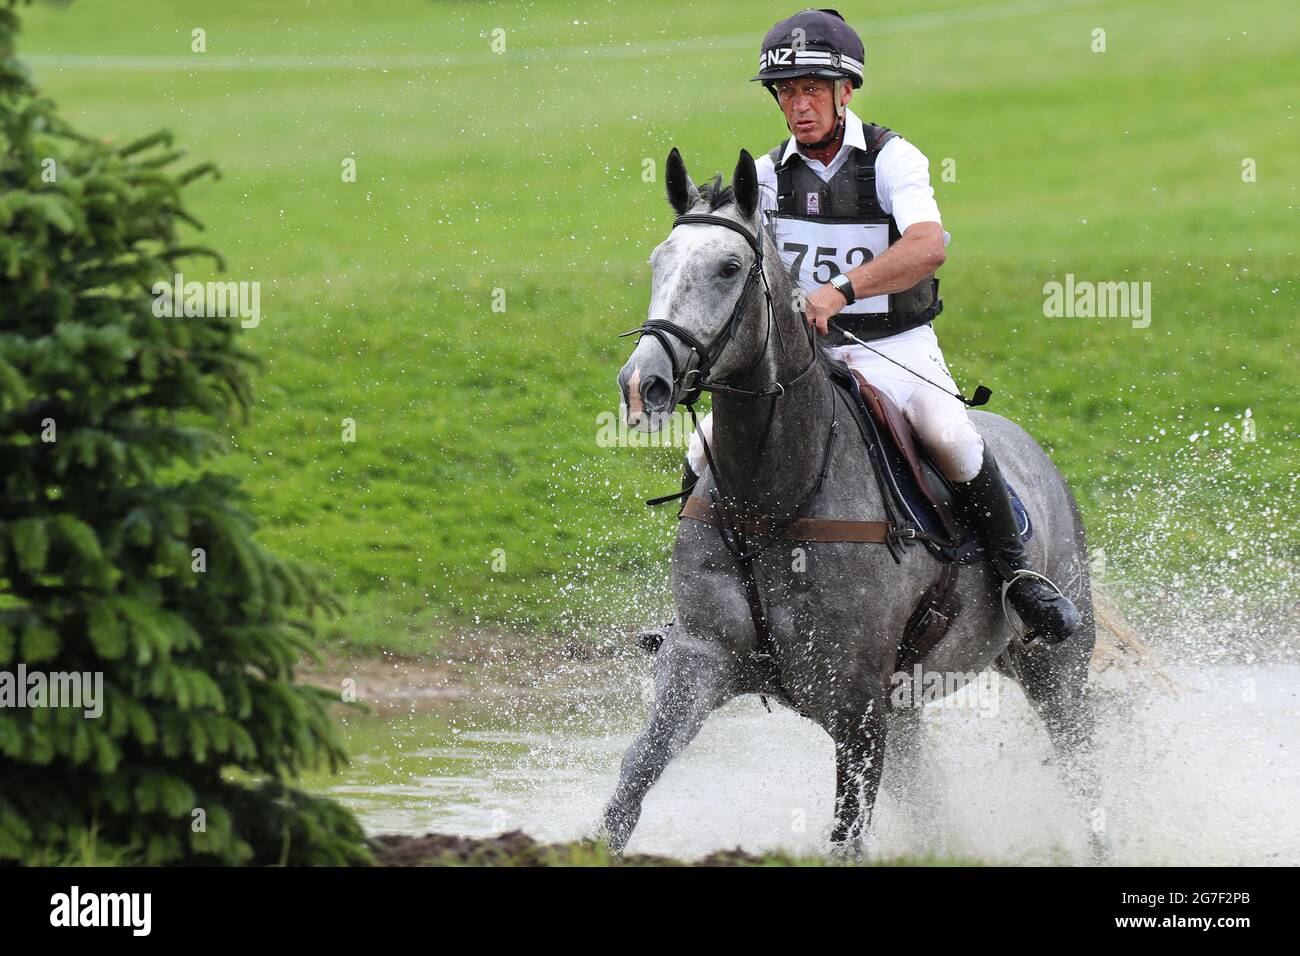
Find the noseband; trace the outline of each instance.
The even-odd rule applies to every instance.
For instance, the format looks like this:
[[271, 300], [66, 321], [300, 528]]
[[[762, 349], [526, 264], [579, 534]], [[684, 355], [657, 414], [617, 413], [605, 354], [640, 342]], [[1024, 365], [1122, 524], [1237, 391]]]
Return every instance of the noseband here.
[[[767, 333], [762, 351], [747, 371], [756, 366], [766, 353], [774, 323], [771, 293], [763, 267], [763, 249], [761, 237], [752, 233], [739, 223], [723, 217], [706, 214], [686, 214], [676, 217], [673, 228], [686, 224], [697, 224], [721, 226], [741, 235], [751, 247], [755, 256], [728, 320], [710, 342], [705, 344], [691, 332], [668, 320], [650, 318], [641, 327], [621, 333], [619, 337], [649, 334], [656, 338], [667, 354], [673, 371], [674, 385], [684, 389], [680, 403], [692, 407], [703, 391], [721, 391], [751, 397], [781, 396], [787, 386], [794, 385], [812, 370], [816, 363], [817, 351], [811, 327], [807, 328], [810, 348], [810, 363], [785, 385], [776, 380], [758, 390], [740, 388], [708, 379], [709, 374], [734, 336], [750, 305], [758, 285], [762, 281], [766, 305]], [[699, 358], [694, 367], [687, 369], [682, 380], [670, 335], [683, 343]], [[785, 351], [779, 327], [777, 333], [780, 348]]]

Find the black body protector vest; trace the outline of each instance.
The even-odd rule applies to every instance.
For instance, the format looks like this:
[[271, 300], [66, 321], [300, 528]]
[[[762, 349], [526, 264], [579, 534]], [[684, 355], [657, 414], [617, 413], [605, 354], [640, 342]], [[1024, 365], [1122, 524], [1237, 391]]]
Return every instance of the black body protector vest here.
[[[779, 161], [788, 143], [779, 144], [770, 154], [777, 174], [777, 209], [768, 213], [776, 244], [795, 286], [809, 293], [829, 282], [832, 278], [878, 256], [901, 237], [894, 216], [884, 213], [876, 194], [875, 161], [882, 147], [898, 134], [884, 127], [863, 123], [866, 151], [846, 146], [853, 154], [829, 181], [824, 181], [810, 169], [796, 150], [783, 167]], [[884, 338], [931, 322], [942, 310], [937, 278], [932, 274], [903, 292], [858, 299], [835, 316], [835, 323], [862, 340]], [[832, 329], [828, 337], [830, 344], [848, 343]]]

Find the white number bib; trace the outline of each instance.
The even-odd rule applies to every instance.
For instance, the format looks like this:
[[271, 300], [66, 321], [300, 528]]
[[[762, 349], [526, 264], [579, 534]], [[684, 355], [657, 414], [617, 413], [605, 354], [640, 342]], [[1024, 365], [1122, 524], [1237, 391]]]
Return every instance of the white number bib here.
[[[857, 267], [883, 253], [889, 246], [889, 226], [887, 222], [813, 220], [809, 218], [773, 212], [771, 216], [777, 246], [787, 270], [799, 288], [810, 293], [825, 285], [834, 277]], [[889, 295], [882, 294], [855, 301], [841, 310], [845, 314], [889, 313]]]

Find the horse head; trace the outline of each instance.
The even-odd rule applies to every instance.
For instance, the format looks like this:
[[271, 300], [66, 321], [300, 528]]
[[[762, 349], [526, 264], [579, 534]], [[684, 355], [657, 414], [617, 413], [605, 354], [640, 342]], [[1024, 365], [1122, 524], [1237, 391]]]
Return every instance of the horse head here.
[[[626, 334], [640, 334], [638, 344], [617, 376], [629, 426], [654, 432], [678, 403], [690, 404], [713, 383], [742, 379], [759, 365], [772, 332], [771, 282], [780, 282], [785, 277], [760, 221], [756, 166], [748, 151], [741, 150], [731, 186], [722, 188], [720, 174], [700, 189], [695, 186], [677, 149], [673, 147], [666, 164], [667, 199], [678, 216], [667, 238], [654, 249], [649, 259], [652, 270], [652, 289], [646, 324]], [[768, 261], [779, 265], [770, 274], [764, 270]]]

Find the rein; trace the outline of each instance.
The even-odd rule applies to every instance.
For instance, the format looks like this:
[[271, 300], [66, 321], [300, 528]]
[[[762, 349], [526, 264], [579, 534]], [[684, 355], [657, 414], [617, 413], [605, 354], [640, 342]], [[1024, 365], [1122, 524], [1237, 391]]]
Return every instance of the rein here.
[[[694, 406], [703, 391], [722, 392], [748, 398], [770, 398], [767, 419], [755, 459], [761, 462], [770, 437], [778, 399], [812, 372], [817, 365], [818, 356], [814, 330], [804, 322], [810, 354], [808, 364], [788, 382], [773, 381], [759, 389], [742, 388], [708, 378], [750, 308], [758, 283], [762, 282], [765, 301], [766, 331], [762, 350], [741, 376], [755, 369], [766, 356], [775, 327], [780, 353], [787, 353], [780, 326], [775, 322], [771, 289], [765, 272], [762, 236], [729, 219], [707, 214], [685, 214], [675, 218], [674, 227], [693, 224], [721, 226], [741, 235], [752, 249], [755, 257], [727, 322], [707, 345], [689, 331], [668, 320], [648, 319], [642, 326], [619, 335], [654, 335], [670, 358], [675, 387], [687, 389], [679, 403], [686, 405], [697, 433], [699, 424]], [[777, 689], [793, 704], [793, 699], [782, 684], [764, 603], [752, 562], [780, 539], [800, 520], [801, 513], [819, 492], [827, 476], [839, 424], [834, 414], [835, 397], [833, 387], [830, 394], [831, 420], [818, 479], [786, 518], [776, 521], [765, 518], [748, 521], [744, 510], [728, 503], [738, 499], [723, 492], [724, 481], [707, 440], [699, 436], [716, 486], [711, 492], [713, 521], [693, 512], [708, 513], [702, 499], [699, 508], [691, 506], [689, 516], [716, 525], [724, 545], [736, 561], [741, 572], [758, 645], [754, 657], [765, 662]], [[696, 365], [680, 372], [670, 338], [683, 342], [697, 358]], [[689, 490], [647, 502], [653, 505], [691, 495]], [[768, 538], [767, 543], [754, 549], [749, 546], [749, 535]], [[757, 467], [750, 484], [757, 480]]]

